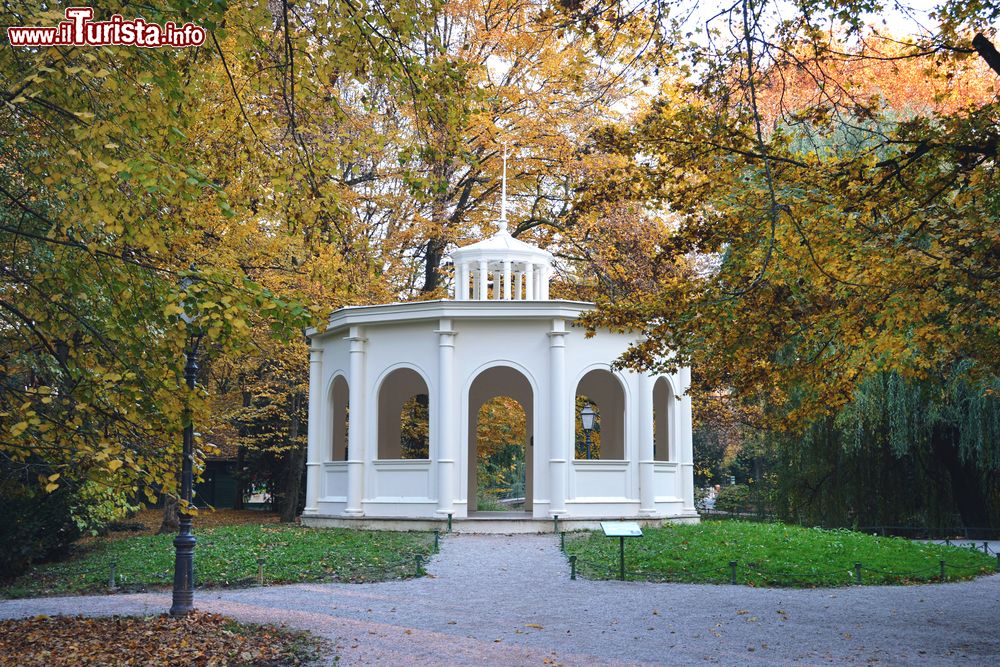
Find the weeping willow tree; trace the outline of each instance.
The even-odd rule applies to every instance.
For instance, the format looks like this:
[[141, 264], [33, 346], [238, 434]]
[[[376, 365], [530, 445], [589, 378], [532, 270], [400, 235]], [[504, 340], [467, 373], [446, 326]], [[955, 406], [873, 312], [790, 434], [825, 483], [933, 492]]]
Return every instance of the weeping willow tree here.
[[971, 529], [1000, 526], [1000, 379], [994, 377], [977, 379], [970, 362], [960, 362], [938, 378], [915, 381], [890, 372], [877, 375], [860, 384], [851, 403], [834, 416], [817, 421], [799, 438], [783, 437], [772, 440], [772, 463], [777, 470], [779, 507], [788, 518], [810, 523], [863, 526], [888, 525], [964, 526]]

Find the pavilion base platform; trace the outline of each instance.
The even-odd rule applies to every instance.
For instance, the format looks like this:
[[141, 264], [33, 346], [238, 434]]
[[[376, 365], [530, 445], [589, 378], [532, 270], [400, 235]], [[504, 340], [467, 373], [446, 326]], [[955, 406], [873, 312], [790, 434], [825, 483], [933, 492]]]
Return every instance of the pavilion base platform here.
[[[556, 521], [552, 519], [533, 518], [529, 514], [520, 512], [478, 512], [462, 518], [453, 517], [451, 521], [451, 532], [465, 534], [537, 534], [591, 530], [599, 530], [602, 521], [634, 521], [645, 527], [658, 527], [672, 523], [698, 524], [701, 518], [695, 513], [666, 517], [655, 517], [637, 518], [633, 516], [613, 517], [561, 517]], [[352, 528], [362, 530], [448, 532], [448, 518], [439, 519], [392, 517], [355, 517], [320, 515], [303, 515], [300, 520], [303, 526], [321, 528]]]

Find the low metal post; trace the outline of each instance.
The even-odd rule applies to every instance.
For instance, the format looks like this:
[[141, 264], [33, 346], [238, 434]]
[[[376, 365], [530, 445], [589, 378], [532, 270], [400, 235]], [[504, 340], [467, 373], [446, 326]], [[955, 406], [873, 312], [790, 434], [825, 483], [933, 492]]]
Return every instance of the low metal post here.
[[984, 554], [988, 554], [989, 552], [988, 542], [984, 541], [982, 546]]
[[855, 581], [856, 585], [862, 585], [862, 563], [855, 563], [854, 566]]
[[730, 583], [734, 586], [737, 582], [737, 574], [736, 570], [737, 566], [737, 561], [729, 561], [730, 575]]
[[418, 554], [415, 557], [416, 570], [415, 571], [417, 577], [421, 577], [422, 556]]
[[110, 590], [115, 590], [117, 586], [116, 581], [116, 561], [112, 560], [110, 563], [109, 581], [108, 585]]
[[560, 550], [564, 552], [565, 552], [565, 535], [564, 531], [559, 533], [560, 537]]
[[263, 558], [258, 558], [257, 561], [258, 570], [257, 571], [257, 581], [258, 585], [263, 586], [264, 582], [264, 578], [263, 567], [265, 562]]
[[997, 566], [996, 568], [997, 572], [1000, 572], [1000, 553], [997, 553]]
[[625, 582], [625, 568], [624, 545], [625, 540], [623, 536], [620, 536], [620, 545], [619, 562], [620, 580]]
[[439, 543], [440, 535], [439, 531], [435, 530], [434, 535], [434, 545], [435, 551], [439, 551]]
[[944, 581], [946, 576], [946, 564], [944, 560], [940, 560], [939, 562], [940, 570], [940, 577], [942, 581]]
[[558, 523], [558, 519], [559, 519], [558, 515], [554, 515], [556, 516], [553, 516], [553, 530], [554, 534], [559, 532]]
[[951, 546], [950, 538], [946, 538], [945, 541], [945, 545], [947, 546]]
[[572, 554], [569, 558], [571, 569], [571, 580], [576, 580], [576, 572], [577, 556]]
[[448, 532], [451, 533], [452, 531], [452, 517], [453, 517], [452, 513], [448, 513], [447, 518]]

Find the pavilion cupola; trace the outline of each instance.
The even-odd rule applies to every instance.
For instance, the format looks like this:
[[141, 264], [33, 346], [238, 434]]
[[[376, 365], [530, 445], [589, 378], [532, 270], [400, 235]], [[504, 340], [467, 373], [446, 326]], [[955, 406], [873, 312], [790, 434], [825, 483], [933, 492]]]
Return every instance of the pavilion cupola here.
[[458, 248], [451, 253], [455, 273], [454, 296], [456, 300], [502, 301], [519, 300], [549, 300], [548, 286], [552, 271], [553, 256], [547, 251], [514, 238], [508, 231], [506, 209], [506, 147], [504, 154], [501, 206], [501, 213], [498, 232], [491, 237], [473, 244]]

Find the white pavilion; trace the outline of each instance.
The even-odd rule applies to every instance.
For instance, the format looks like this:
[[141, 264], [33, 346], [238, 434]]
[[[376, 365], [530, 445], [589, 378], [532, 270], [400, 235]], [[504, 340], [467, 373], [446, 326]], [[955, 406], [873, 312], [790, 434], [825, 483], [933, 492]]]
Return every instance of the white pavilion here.
[[[591, 339], [573, 322], [595, 307], [594, 303], [549, 299], [552, 254], [512, 237], [506, 228], [505, 204], [498, 234], [451, 252], [455, 278], [452, 299], [341, 308], [333, 313], [325, 331], [310, 330], [310, 377], [306, 504], [302, 517], [303, 525], [426, 529], [453, 520], [456, 531], [551, 531], [554, 517], [565, 527], [592, 527], [601, 519], [698, 521], [693, 498], [692, 418], [687, 367], [672, 375], [613, 370], [612, 363], [637, 337], [600, 330]], [[524, 411], [524, 500], [517, 512], [476, 512], [479, 408], [498, 395], [514, 399]], [[427, 409], [426, 445], [416, 448], [403, 436], [403, 410], [416, 399]], [[600, 436], [599, 453], [588, 458], [579, 440], [581, 404], [592, 404]]]

